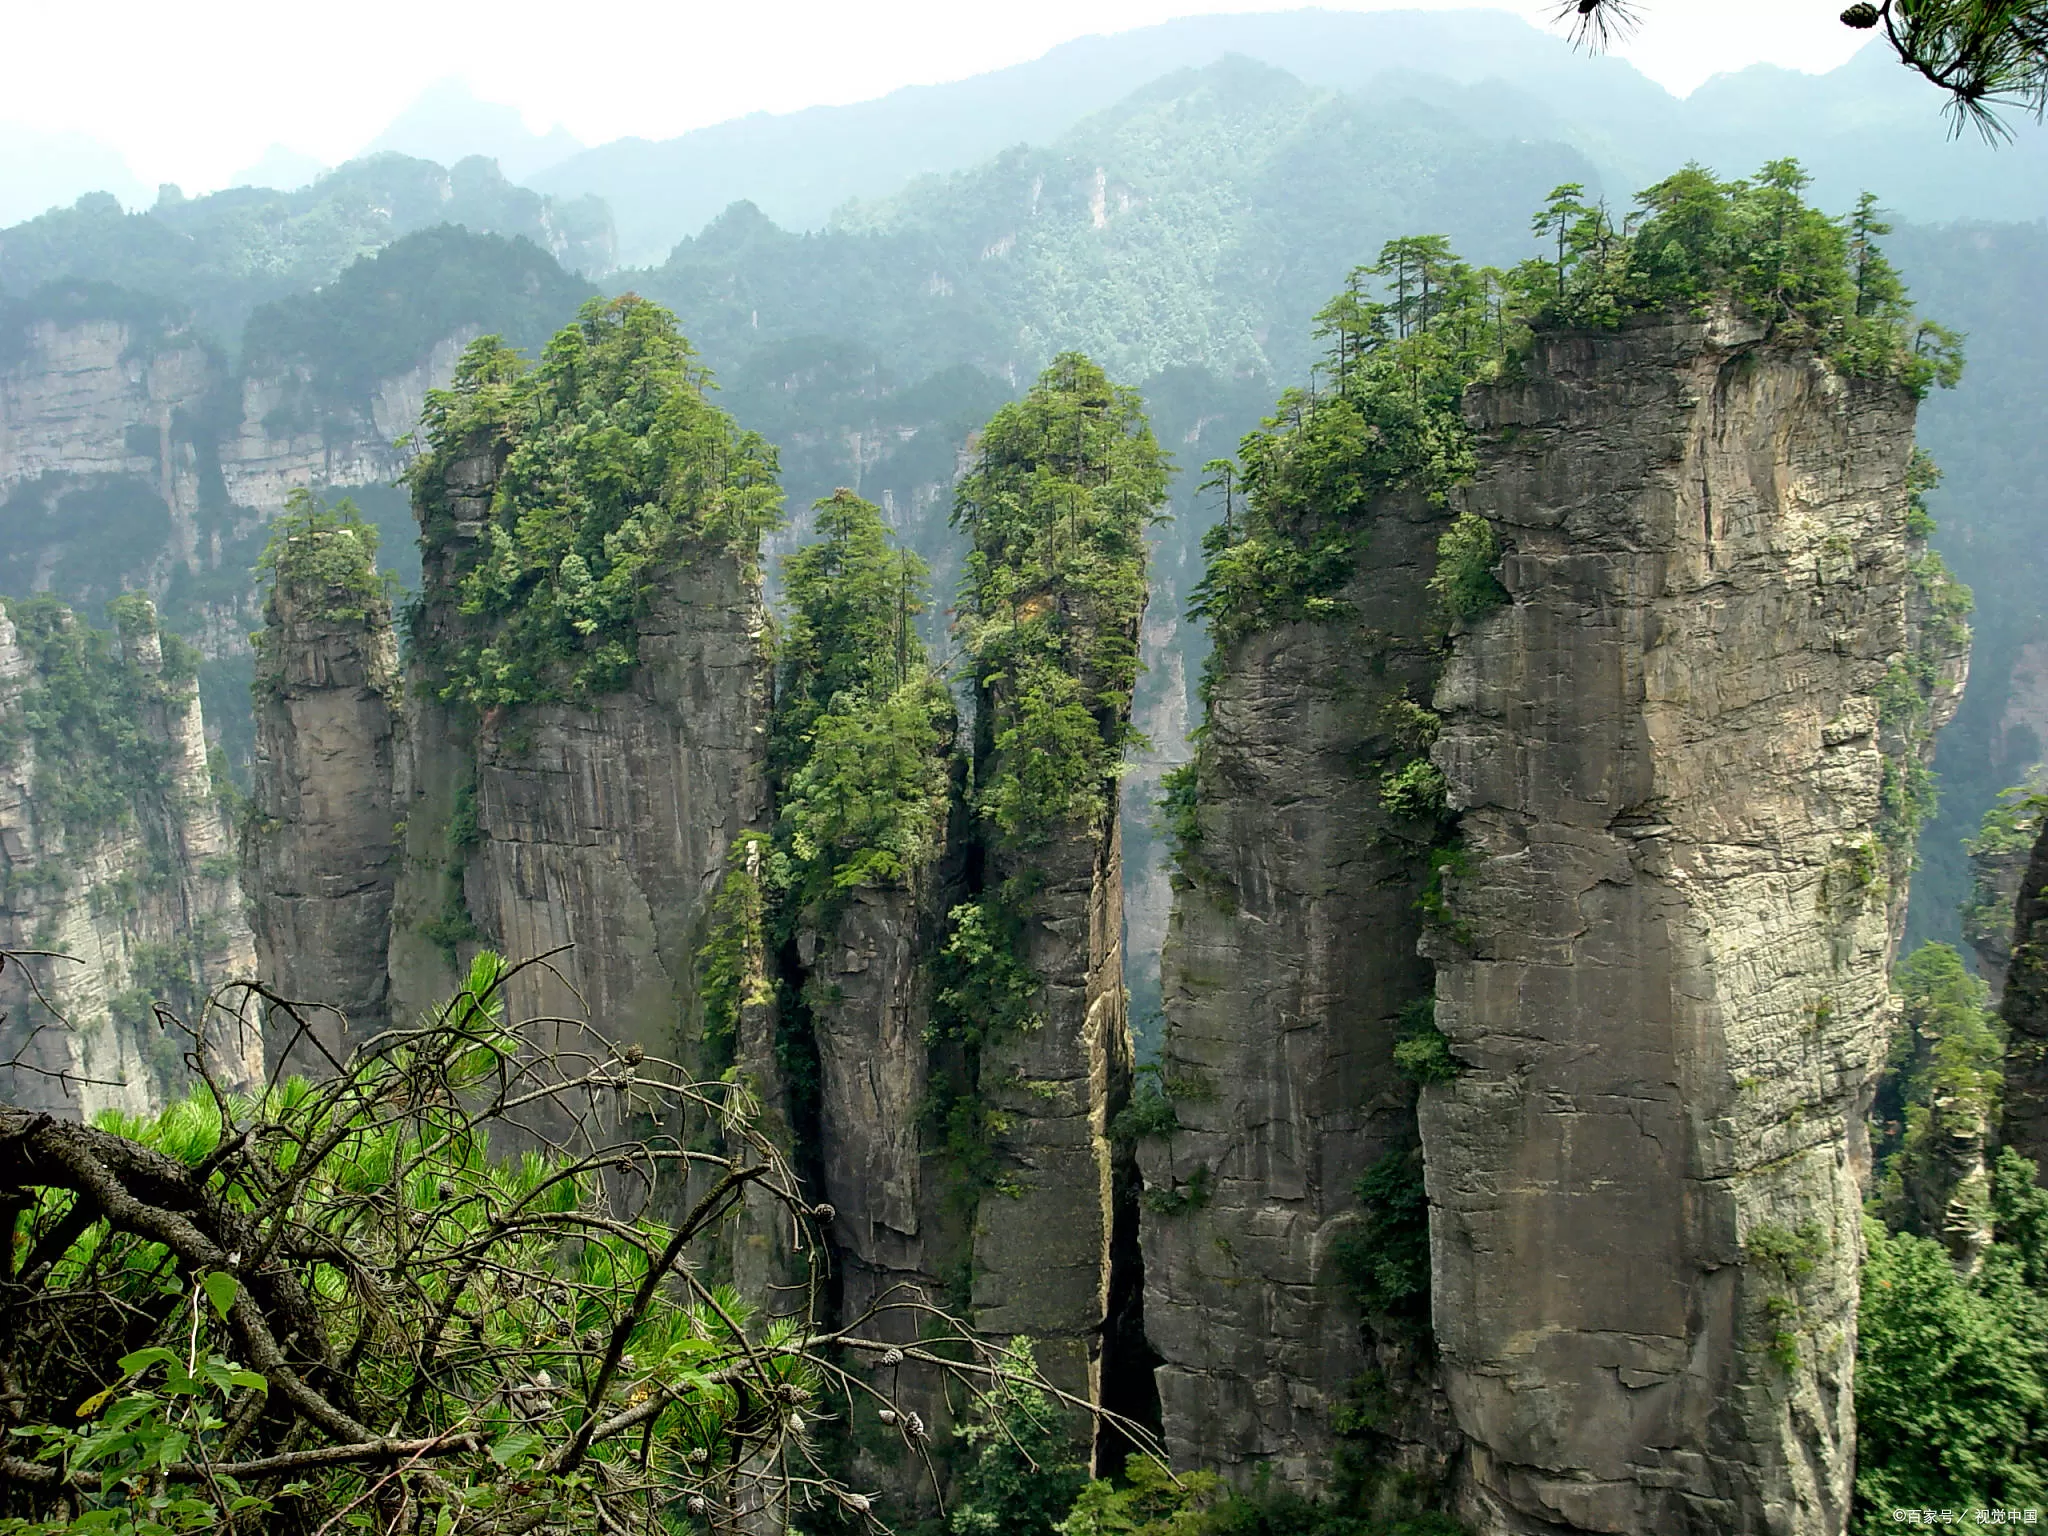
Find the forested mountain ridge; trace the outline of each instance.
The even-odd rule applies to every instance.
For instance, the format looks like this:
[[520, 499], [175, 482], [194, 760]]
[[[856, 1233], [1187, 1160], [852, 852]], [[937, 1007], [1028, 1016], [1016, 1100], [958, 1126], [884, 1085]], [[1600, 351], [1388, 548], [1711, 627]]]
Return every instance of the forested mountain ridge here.
[[1845, 204], [1884, 167], [1890, 197], [1917, 218], [2029, 218], [2040, 206], [2048, 169], [2041, 132], [2022, 124], [2013, 146], [1945, 145], [1936, 102], [1878, 46], [1824, 77], [1759, 66], [1711, 82], [1678, 99], [1617, 58], [1580, 55], [1561, 38], [1505, 13], [1302, 11], [1192, 17], [1061, 45], [1037, 60], [947, 84], [905, 88], [873, 101], [745, 117], [660, 142], [632, 139], [593, 148], [534, 177], [532, 185], [560, 195], [596, 194], [615, 208], [625, 262], [649, 264], [736, 199], [753, 199], [775, 222], [794, 229], [820, 229], [847, 198], [881, 198], [917, 175], [956, 172], [1020, 143], [1046, 144], [1124, 97], [1134, 85], [1234, 53], [1286, 70], [1310, 85], [1385, 100], [1414, 98], [1466, 118], [1490, 136], [1563, 142], [1587, 155], [1616, 189], [1643, 185], [1689, 157], [1728, 167], [1795, 152], [1814, 170], [1823, 202]]

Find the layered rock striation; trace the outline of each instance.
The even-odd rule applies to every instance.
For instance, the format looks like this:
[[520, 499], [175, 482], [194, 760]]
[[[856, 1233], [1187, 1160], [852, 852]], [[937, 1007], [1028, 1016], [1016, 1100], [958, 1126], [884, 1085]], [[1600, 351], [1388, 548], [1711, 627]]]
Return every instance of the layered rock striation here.
[[1143, 1223], [1148, 1337], [1163, 1358], [1156, 1379], [1175, 1463], [1227, 1468], [1246, 1481], [1256, 1467], [1301, 1490], [1322, 1485], [1338, 1448], [1335, 1421], [1368, 1371], [1398, 1378], [1404, 1405], [1398, 1436], [1418, 1448], [1436, 1441], [1429, 1370], [1395, 1330], [1365, 1326], [1342, 1262], [1347, 1243], [1362, 1240], [1357, 1182], [1384, 1159], [1413, 1149], [1415, 1087], [1393, 1060], [1404, 1012], [1432, 995], [1433, 968], [1417, 953], [1432, 827], [1388, 807], [1382, 780], [1428, 745], [1417, 733], [1441, 663], [1441, 631], [1427, 587], [1449, 512], [1418, 493], [1380, 499], [1366, 516], [1365, 551], [1341, 596], [1341, 620], [1282, 624], [1235, 642], [1217, 659], [1196, 771], [1194, 822], [1182, 829], [1175, 907], [1162, 964], [1168, 1031], [1159, 1073], [1173, 1120], [1139, 1142], [1149, 1207]]
[[1499, 570], [1511, 600], [1458, 635], [1438, 700], [1446, 722], [1437, 750], [1464, 838], [1429, 951], [1438, 963], [1437, 1018], [1464, 1070], [1421, 1098], [1432, 1213], [1433, 1301], [1446, 1386], [1468, 1444], [1462, 1506], [1480, 1531], [1842, 1531], [1853, 1469], [1852, 1370], [1867, 1106], [1891, 1019], [1880, 715], [1887, 671], [1910, 650], [1905, 483], [1914, 412], [1906, 390], [1845, 380], [1808, 354], [1777, 351], [1725, 320], [1539, 336], [1523, 381], [1476, 393], [1469, 406], [1482, 457], [1465, 504], [1491, 522], [1509, 550]]
[[258, 647], [256, 743], [250, 828], [242, 876], [251, 906], [260, 975], [273, 992], [297, 1007], [274, 1016], [266, 1037], [271, 1068], [320, 1075], [390, 1021], [388, 963], [391, 913], [401, 858], [395, 773], [403, 748], [399, 662], [388, 597], [371, 574], [361, 528], [315, 526], [293, 530], [274, 549], [274, 577]]

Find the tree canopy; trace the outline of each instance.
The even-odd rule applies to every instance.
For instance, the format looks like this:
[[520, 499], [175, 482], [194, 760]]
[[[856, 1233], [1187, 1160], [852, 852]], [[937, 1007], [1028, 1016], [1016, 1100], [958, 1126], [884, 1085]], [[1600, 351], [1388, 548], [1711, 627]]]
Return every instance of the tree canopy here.
[[443, 481], [454, 463], [474, 454], [499, 461], [490, 514], [473, 552], [460, 555], [455, 587], [467, 628], [446, 665], [445, 693], [482, 709], [546, 699], [585, 700], [623, 687], [639, 662], [637, 621], [659, 577], [678, 560], [721, 550], [751, 567], [762, 535], [780, 516], [775, 449], [710, 402], [710, 376], [666, 309], [633, 295], [589, 301], [531, 368], [496, 337], [481, 337], [466, 350], [450, 389], [430, 393], [421, 424], [425, 450], [409, 472], [427, 542], [446, 544], [455, 533]]

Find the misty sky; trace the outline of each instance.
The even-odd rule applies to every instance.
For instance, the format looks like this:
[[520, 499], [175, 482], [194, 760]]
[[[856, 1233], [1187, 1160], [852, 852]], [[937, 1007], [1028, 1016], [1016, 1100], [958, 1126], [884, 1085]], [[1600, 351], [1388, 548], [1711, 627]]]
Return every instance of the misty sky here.
[[[40, 131], [80, 131], [121, 151], [144, 184], [175, 180], [193, 193], [220, 186], [277, 141], [332, 165], [356, 152], [432, 80], [462, 76], [480, 98], [516, 104], [536, 131], [558, 124], [591, 145], [628, 134], [661, 138], [744, 113], [868, 99], [903, 85], [954, 79], [1027, 59], [1066, 39], [1213, 11], [1297, 9], [1297, 0], [1039, 0], [1007, 5], [981, 0], [587, 0], [571, 5], [521, 0], [352, 0], [315, 6], [264, 0], [73, 0], [60, 6], [9, 0], [0, 23], [0, 117]], [[1620, 53], [1681, 94], [1715, 73], [1762, 61], [1815, 71], [1836, 67], [1869, 38], [1838, 23], [1839, 0], [1643, 0], [1645, 24]], [[1547, 26], [1557, 0], [1511, 0], [1499, 6]], [[1361, 1], [1341, 9], [1458, 8], [1451, 0]]]

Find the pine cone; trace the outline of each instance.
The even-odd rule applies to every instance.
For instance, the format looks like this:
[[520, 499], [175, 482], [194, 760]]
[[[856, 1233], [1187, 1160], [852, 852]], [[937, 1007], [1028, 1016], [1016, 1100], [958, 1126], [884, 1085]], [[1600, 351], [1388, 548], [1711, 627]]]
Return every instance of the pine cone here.
[[1841, 13], [1840, 19], [1843, 24], [1854, 29], [1864, 30], [1876, 26], [1880, 18], [1880, 13], [1876, 5], [1860, 2], [1851, 5]]

